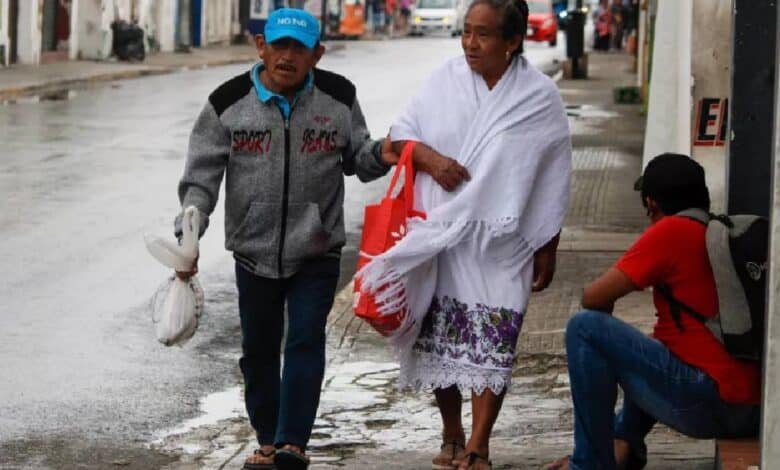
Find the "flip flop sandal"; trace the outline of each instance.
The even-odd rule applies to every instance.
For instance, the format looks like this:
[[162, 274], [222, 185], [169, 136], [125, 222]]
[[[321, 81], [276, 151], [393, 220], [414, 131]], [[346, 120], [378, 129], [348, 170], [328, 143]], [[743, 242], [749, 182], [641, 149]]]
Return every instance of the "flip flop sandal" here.
[[465, 450], [465, 443], [458, 441], [443, 442], [440, 448], [441, 452], [432, 461], [432, 470], [456, 470], [458, 465], [455, 462], [456, 459], [464, 457], [461, 455]]
[[289, 449], [278, 449], [275, 454], [274, 462], [275, 462], [277, 470], [307, 470], [309, 463], [309, 458], [302, 454]]
[[254, 450], [253, 455], [259, 455], [264, 458], [273, 460], [269, 463], [253, 463], [248, 461], [248, 460], [244, 463], [243, 470], [269, 470], [276, 469], [273, 459], [276, 451], [265, 452], [259, 448]]
[[486, 458], [474, 452], [471, 452], [466, 455], [465, 460], [468, 466], [466, 467], [470, 470], [473, 468], [478, 468], [475, 466], [481, 462], [487, 464], [487, 469], [492, 469], [492, 462]]

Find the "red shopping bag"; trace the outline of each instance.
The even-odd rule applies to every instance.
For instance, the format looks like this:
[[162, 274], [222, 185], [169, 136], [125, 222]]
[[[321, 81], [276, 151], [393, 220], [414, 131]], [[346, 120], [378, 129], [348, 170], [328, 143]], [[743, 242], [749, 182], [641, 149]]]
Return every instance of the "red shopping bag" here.
[[[364, 222], [357, 268], [359, 270], [369, 262], [371, 257], [384, 253], [397, 243], [406, 233], [407, 218], [416, 217], [425, 218], [425, 214], [413, 209], [414, 168], [412, 162], [412, 152], [417, 142], [408, 142], [404, 147], [387, 192], [379, 204], [365, 206]], [[356, 316], [362, 318], [383, 335], [388, 336], [399, 327], [406, 313], [405, 308], [389, 314], [380, 314], [375, 295], [361, 290], [360, 281], [356, 279], [354, 286], [355, 297], [354, 310]], [[404, 185], [397, 195], [392, 195], [402, 170], [405, 172]], [[377, 294], [384, 290], [381, 286], [376, 293]]]

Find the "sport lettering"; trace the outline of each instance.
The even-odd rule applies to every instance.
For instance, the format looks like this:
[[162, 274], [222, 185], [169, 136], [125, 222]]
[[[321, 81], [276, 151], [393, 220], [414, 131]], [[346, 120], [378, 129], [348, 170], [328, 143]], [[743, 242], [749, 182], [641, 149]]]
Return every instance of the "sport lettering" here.
[[241, 130], [233, 131], [232, 136], [232, 152], [248, 152], [262, 154], [268, 153], [271, 149], [272, 133], [270, 129], [264, 130]]

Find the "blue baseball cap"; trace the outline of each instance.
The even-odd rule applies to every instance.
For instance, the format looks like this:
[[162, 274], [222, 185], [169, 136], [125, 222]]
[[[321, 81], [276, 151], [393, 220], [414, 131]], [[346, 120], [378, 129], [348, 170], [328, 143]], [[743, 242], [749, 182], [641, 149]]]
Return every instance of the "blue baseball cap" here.
[[264, 34], [266, 42], [271, 43], [284, 38], [291, 38], [297, 40], [309, 49], [313, 49], [319, 40], [320, 32], [320, 26], [318, 20], [311, 14], [301, 9], [283, 8], [272, 12], [265, 25]]

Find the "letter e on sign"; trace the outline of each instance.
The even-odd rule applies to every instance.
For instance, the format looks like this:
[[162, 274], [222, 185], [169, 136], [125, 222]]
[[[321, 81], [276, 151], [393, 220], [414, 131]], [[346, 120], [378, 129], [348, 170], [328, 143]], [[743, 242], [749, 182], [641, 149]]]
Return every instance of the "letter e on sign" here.
[[726, 130], [728, 118], [728, 99], [714, 98], [702, 98], [697, 105], [696, 118], [694, 124], [693, 146], [721, 146], [725, 145]]

